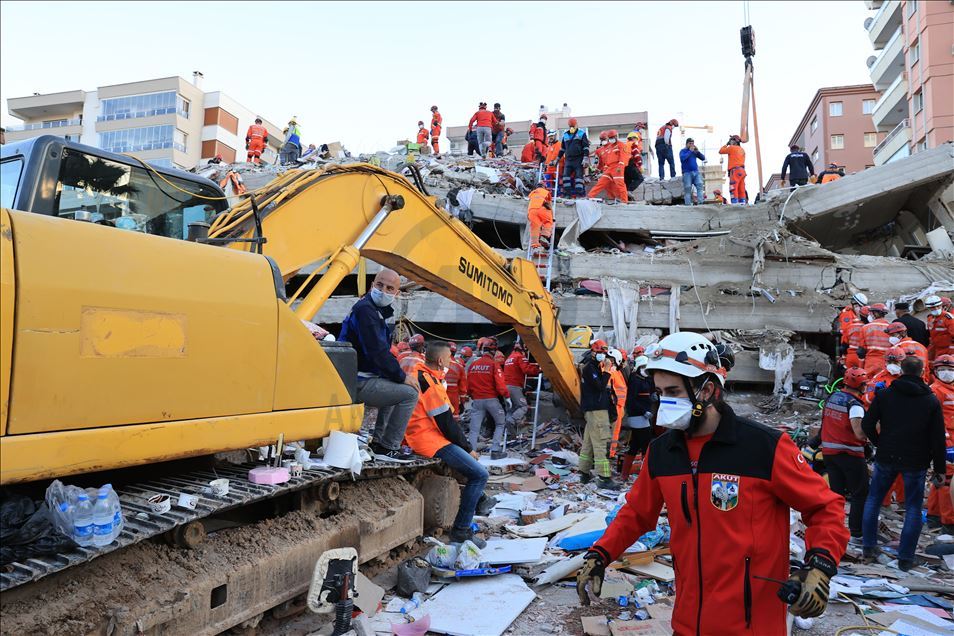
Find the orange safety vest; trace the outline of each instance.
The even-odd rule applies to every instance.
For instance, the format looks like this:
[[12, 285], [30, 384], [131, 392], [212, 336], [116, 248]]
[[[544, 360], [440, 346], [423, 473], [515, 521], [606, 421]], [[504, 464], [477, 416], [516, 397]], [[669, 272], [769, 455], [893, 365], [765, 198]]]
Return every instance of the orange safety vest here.
[[253, 124], [249, 126], [246, 137], [251, 140], [256, 139], [261, 139], [263, 140], [267, 138], [267, 131], [265, 127], [257, 124]]
[[664, 139], [665, 133], [668, 128], [671, 133], [672, 126], [668, 124], [661, 126], [657, 133], [657, 140]]
[[417, 144], [426, 144], [428, 137], [428, 131], [423, 128], [419, 128], [417, 135]]
[[529, 196], [529, 204], [528, 209], [531, 210], [545, 207], [545, 204], [549, 203], [552, 199], [551, 191], [543, 187], [538, 187], [531, 192]]

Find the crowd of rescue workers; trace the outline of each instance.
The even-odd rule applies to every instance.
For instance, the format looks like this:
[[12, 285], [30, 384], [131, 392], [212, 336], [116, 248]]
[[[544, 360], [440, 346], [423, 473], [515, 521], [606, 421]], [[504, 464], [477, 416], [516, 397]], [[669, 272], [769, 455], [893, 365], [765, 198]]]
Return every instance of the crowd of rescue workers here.
[[[797, 617], [818, 617], [827, 607], [830, 580], [851, 543], [867, 562], [890, 550], [879, 532], [879, 514], [892, 498], [906, 512], [895, 564], [905, 572], [915, 566], [926, 481], [931, 481], [927, 522], [954, 533], [954, 507], [950, 490], [954, 428], [954, 317], [950, 299], [931, 295], [920, 300], [928, 313], [927, 325], [912, 314], [907, 303], [872, 303], [858, 292], [836, 319], [841, 347], [837, 361], [844, 374], [823, 404], [819, 434], [802, 449], [784, 432], [736, 414], [726, 399], [726, 382], [735, 360], [731, 348], [693, 332], [671, 333], [649, 348], [626, 352], [591, 337], [578, 365], [584, 426], [576, 473], [584, 488], [613, 493], [628, 487], [625, 502], [604, 534], [587, 553], [576, 583], [582, 604], [589, 604], [589, 590], [598, 593], [607, 567], [644, 533], [654, 529], [665, 505], [676, 577], [676, 601], [672, 624], [677, 634], [713, 627], [722, 631], [747, 630], [760, 634], [785, 634], [786, 611]], [[351, 342], [358, 359], [357, 401], [378, 409], [369, 448], [379, 462], [409, 462], [416, 456], [441, 458], [463, 482], [460, 505], [449, 536], [452, 542], [472, 541], [484, 545], [472, 526], [475, 514], [486, 514], [494, 500], [484, 495], [489, 462], [507, 459], [503, 436], [525, 423], [529, 405], [525, 390], [541, 372], [522, 343], [503, 345], [494, 337], [480, 337], [472, 347], [418, 334], [395, 341], [392, 306], [402, 283], [396, 271], [384, 269], [345, 319], [338, 340]], [[800, 513], [807, 551], [798, 567], [790, 566], [790, 508]]]

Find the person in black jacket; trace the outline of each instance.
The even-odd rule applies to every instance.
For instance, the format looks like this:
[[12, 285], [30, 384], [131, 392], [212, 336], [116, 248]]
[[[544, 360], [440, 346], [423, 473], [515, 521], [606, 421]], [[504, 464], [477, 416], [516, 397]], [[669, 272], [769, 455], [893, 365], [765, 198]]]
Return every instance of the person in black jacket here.
[[569, 127], [562, 137], [561, 146], [557, 159], [551, 161], [550, 166], [557, 166], [560, 159], [564, 159], [564, 164], [562, 182], [562, 190], [563, 196], [578, 197], [584, 196], [584, 165], [588, 161], [590, 144], [586, 132], [578, 128], [577, 118], [570, 118], [568, 123]]
[[945, 430], [941, 406], [931, 390], [922, 380], [923, 361], [911, 355], [901, 362], [902, 375], [887, 388], [877, 393], [862, 421], [863, 432], [877, 448], [868, 496], [865, 503], [862, 526], [864, 556], [871, 559], [876, 556], [877, 536], [881, 502], [899, 473], [903, 477], [905, 497], [905, 516], [898, 553], [898, 567], [907, 572], [914, 564], [914, 556], [922, 526], [921, 513], [927, 467], [933, 463], [932, 483], [943, 485], [945, 474]]
[[894, 322], [898, 322], [904, 324], [907, 329], [908, 336], [912, 339], [926, 347], [929, 345], [929, 336], [924, 322], [910, 314], [910, 305], [906, 302], [897, 302], [894, 308], [897, 317]]
[[800, 150], [799, 145], [793, 145], [789, 147], [791, 152], [785, 158], [781, 172], [781, 180], [784, 184], [786, 180], [786, 176], [791, 170], [789, 182], [789, 186], [802, 186], [807, 185], [810, 176], [815, 176], [814, 167], [808, 154]]
[[650, 362], [647, 356], [638, 356], [633, 363], [633, 369], [628, 378], [624, 425], [630, 431], [629, 446], [624, 456], [620, 478], [624, 481], [634, 472], [632, 468], [637, 455], [644, 455], [652, 438], [650, 422], [654, 408], [653, 391], [653, 384], [646, 371], [646, 365]]
[[612, 435], [609, 413], [612, 404], [609, 385], [612, 363], [608, 358], [608, 344], [602, 340], [595, 340], [591, 345], [592, 356], [584, 362], [580, 370], [581, 376], [581, 407], [586, 422], [584, 430], [583, 441], [579, 456], [579, 470], [582, 483], [588, 483], [592, 478], [591, 471], [595, 465], [599, 487], [613, 489], [615, 485], [610, 478], [611, 473], [608, 455], [608, 448]]

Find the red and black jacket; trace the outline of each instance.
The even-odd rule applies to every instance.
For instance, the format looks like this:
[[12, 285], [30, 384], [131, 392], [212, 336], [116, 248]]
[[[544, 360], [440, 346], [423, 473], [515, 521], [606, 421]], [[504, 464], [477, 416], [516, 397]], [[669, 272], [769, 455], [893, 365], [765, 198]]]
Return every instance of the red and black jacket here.
[[776, 596], [779, 585], [754, 577], [758, 575], [785, 581], [789, 575], [789, 508], [799, 511], [806, 525], [806, 548], [827, 551], [836, 563], [843, 556], [849, 535], [845, 525], [844, 499], [830, 490], [824, 480], [812, 470], [790, 438], [775, 430], [735, 415], [727, 406], [715, 434], [701, 449], [697, 474], [693, 475], [684, 433], [670, 430], [651, 442], [643, 469], [613, 522], [593, 548], [610, 564], [642, 534], [655, 528], [663, 504], [667, 506], [677, 593], [672, 625], [675, 635], [704, 634], [785, 634], [786, 605]]

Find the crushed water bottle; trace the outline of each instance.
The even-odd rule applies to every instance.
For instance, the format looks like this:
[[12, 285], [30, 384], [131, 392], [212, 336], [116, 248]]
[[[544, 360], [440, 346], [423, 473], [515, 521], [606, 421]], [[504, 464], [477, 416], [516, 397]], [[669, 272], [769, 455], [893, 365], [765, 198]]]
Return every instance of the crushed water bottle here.
[[109, 490], [105, 488], [101, 488], [98, 495], [97, 500], [92, 510], [93, 534], [93, 545], [98, 546], [105, 546], [110, 544], [113, 539], [113, 534], [114, 512], [109, 503]]
[[93, 507], [86, 492], [81, 492], [77, 498], [77, 503], [72, 511], [73, 533], [73, 538], [76, 543], [81, 546], [89, 546], [93, 545]]
[[419, 592], [415, 592], [412, 596], [412, 598], [405, 603], [400, 609], [400, 614], [407, 614], [411, 612], [419, 607], [423, 601], [423, 595]]

